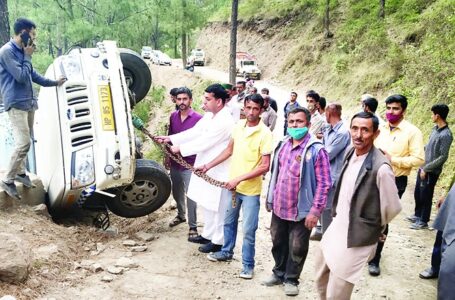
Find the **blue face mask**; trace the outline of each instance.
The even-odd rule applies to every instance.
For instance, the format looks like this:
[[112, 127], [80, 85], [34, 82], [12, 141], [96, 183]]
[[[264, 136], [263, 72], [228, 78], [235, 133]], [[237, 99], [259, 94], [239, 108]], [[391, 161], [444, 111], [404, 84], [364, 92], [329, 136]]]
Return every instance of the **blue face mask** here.
[[289, 128], [288, 126], [287, 131], [287, 132], [293, 139], [298, 140], [302, 139], [308, 132], [308, 127], [294, 128]]

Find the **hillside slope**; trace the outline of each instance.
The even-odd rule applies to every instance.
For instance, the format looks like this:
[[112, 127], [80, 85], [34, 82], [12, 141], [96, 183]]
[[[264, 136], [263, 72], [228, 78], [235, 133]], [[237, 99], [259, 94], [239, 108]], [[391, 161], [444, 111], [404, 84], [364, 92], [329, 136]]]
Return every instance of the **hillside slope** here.
[[[386, 1], [385, 19], [378, 17], [378, 1], [363, 0], [351, 1], [332, 1], [330, 12], [332, 38], [326, 38], [324, 34], [321, 1], [305, 0], [286, 0], [283, 6], [276, 0], [244, 0], [240, 8], [240, 23], [238, 33], [238, 51], [249, 51], [255, 55], [266, 79], [271, 79], [292, 90], [303, 92], [309, 89], [315, 89], [327, 98], [329, 102], [337, 101], [350, 109], [357, 109], [359, 96], [367, 92], [376, 96], [380, 103], [391, 93], [405, 94], [409, 100], [407, 118], [422, 130], [426, 142], [432, 127], [430, 107], [436, 103], [447, 103], [451, 109], [449, 124], [454, 124], [455, 72], [455, 7], [451, 0], [424, 0]], [[222, 11], [217, 14], [218, 21], [213, 21], [200, 32], [196, 45], [205, 50], [212, 66], [224, 70], [228, 70], [230, 25], [227, 21], [227, 11]], [[452, 150], [440, 184], [446, 188], [452, 176], [455, 165], [455, 154]], [[384, 113], [385, 105], [380, 105], [379, 112]]]

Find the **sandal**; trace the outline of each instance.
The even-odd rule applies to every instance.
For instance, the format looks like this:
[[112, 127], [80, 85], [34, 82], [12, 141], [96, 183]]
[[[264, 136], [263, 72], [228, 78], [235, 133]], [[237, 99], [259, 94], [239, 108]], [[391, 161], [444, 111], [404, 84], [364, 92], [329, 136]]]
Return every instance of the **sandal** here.
[[196, 238], [198, 236], [198, 232], [196, 228], [190, 228], [188, 234], [188, 240], [190, 240]]
[[181, 216], [176, 216], [169, 224], [170, 227], [173, 227], [182, 223], [186, 222], [186, 219], [179, 217]]

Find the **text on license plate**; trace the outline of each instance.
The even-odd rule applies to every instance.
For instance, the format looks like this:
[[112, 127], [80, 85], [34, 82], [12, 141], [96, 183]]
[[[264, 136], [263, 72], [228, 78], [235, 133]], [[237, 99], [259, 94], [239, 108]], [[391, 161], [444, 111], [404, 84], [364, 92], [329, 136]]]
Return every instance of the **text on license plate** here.
[[114, 131], [115, 127], [112, 107], [111, 94], [110, 87], [107, 85], [101, 85], [99, 86], [98, 87], [98, 92], [100, 104], [101, 114], [102, 127], [104, 131]]

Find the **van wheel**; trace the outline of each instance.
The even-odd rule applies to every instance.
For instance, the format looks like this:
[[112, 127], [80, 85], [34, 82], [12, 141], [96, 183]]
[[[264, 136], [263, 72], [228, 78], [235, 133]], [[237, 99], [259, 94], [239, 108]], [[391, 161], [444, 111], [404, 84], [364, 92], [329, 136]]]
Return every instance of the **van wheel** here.
[[168, 199], [171, 191], [171, 181], [164, 168], [154, 161], [142, 159], [136, 160], [136, 170], [133, 182], [128, 185], [107, 190], [107, 192], [115, 194], [115, 198], [106, 199], [106, 204], [113, 213], [119, 216], [127, 218], [134, 218], [147, 215], [159, 209]]
[[149, 68], [146, 62], [142, 59], [140, 55], [133, 51], [129, 49], [122, 48], [120, 51], [120, 55], [123, 66], [123, 70], [128, 87], [135, 95], [135, 103], [131, 103], [131, 108], [140, 101], [145, 98], [151, 86], [152, 80], [152, 76]]

